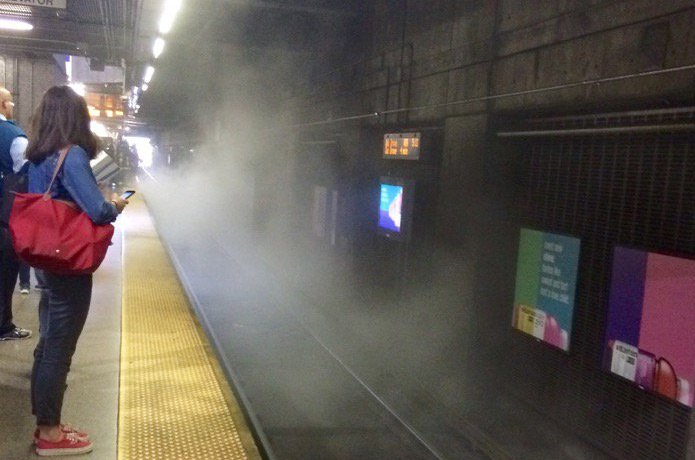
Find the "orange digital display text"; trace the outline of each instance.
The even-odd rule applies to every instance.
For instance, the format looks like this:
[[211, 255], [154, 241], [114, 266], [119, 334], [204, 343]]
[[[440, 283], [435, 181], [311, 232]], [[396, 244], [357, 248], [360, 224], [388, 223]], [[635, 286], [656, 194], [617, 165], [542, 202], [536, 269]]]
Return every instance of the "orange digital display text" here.
[[384, 156], [406, 158], [419, 158], [420, 138], [420, 133], [400, 133], [398, 134], [386, 134], [384, 137]]

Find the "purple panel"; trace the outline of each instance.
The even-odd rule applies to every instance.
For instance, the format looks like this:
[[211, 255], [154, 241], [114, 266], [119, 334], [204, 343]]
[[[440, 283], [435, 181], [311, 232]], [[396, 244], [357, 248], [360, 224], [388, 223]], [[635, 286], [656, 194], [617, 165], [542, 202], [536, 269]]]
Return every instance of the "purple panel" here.
[[634, 346], [638, 346], [639, 340], [641, 316], [644, 296], [647, 259], [647, 252], [620, 247], [616, 247], [614, 253], [609, 304], [609, 310], [606, 340], [618, 340]]

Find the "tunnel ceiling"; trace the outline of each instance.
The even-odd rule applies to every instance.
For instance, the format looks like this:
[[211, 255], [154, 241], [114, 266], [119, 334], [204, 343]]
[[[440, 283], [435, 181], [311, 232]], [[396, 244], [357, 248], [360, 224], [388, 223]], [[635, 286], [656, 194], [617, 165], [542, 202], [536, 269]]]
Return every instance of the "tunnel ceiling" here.
[[[5, 17], [29, 20], [35, 27], [32, 31], [19, 33], [0, 31], [0, 47], [6, 50], [37, 53], [45, 52], [87, 56], [106, 61], [110, 64], [120, 65], [122, 58], [130, 65], [147, 59], [164, 1], [160, 0], [64, 0], [66, 8], [47, 8], [0, 0], [0, 17]], [[350, 17], [358, 14], [357, 6], [362, 1], [323, 0], [184, 0], [182, 16], [183, 27], [174, 27], [178, 40], [194, 40], [200, 36], [200, 26], [213, 35], [215, 40], [226, 42], [258, 42], [262, 44], [279, 38], [285, 25], [291, 28], [302, 27], [302, 23], [328, 18]], [[227, 21], [238, 23], [239, 18], [244, 18], [245, 22], [241, 29], [227, 26]]]
[[[363, 0], [205, 0], [185, 1], [171, 32], [167, 35], [165, 51], [155, 62], [152, 58], [151, 49], [155, 36], [159, 11], [144, 9], [133, 54], [133, 63], [128, 74], [130, 85], [140, 85], [146, 65], [153, 64], [157, 70], [149, 89], [141, 98], [142, 108], [140, 115], [148, 120], [176, 122], [210, 102], [205, 98], [214, 97], [215, 88], [210, 87], [209, 63], [221, 54], [239, 56], [239, 61], [247, 64], [257, 61], [260, 66], [270, 53], [313, 56], [317, 59], [348, 43], [345, 35], [362, 17], [368, 2]], [[234, 74], [239, 68], [218, 68], [212, 72]], [[291, 79], [291, 74], [282, 77]]]
[[152, 56], [152, 44], [158, 33], [158, 23], [165, 0], [64, 0], [65, 8], [47, 8], [0, 0], [0, 16], [27, 20], [35, 26], [33, 30], [21, 33], [0, 31], [0, 50], [31, 55], [54, 53], [89, 57], [97, 70], [102, 65], [126, 65], [126, 88], [141, 84], [145, 66], [152, 64], [157, 68], [155, 80], [143, 101], [143, 111], [154, 117], [166, 118], [169, 112], [181, 112], [171, 103], [207, 89], [197, 73], [184, 71], [201, 60], [201, 55], [213, 53], [220, 47], [232, 48], [249, 55], [258, 54], [267, 49], [277, 49], [321, 55], [336, 46], [334, 39], [329, 36], [344, 25], [360, 18], [369, 0], [185, 0], [171, 31], [166, 37], [167, 43], [164, 53], [155, 62]]
[[26, 20], [34, 25], [34, 29], [27, 32], [16, 32], [0, 31], [0, 46], [3, 50], [27, 53], [55, 53], [87, 56], [108, 64], [120, 65], [122, 59], [128, 59], [133, 41], [132, 31], [135, 27], [139, 2], [135, 0], [66, 0], [66, 8], [53, 8], [4, 3], [0, 2], [0, 17]]

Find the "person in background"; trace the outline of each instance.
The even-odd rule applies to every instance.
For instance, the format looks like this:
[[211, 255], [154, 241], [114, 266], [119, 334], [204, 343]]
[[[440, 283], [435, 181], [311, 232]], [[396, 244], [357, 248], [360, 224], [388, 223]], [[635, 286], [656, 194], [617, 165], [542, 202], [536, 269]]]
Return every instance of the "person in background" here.
[[[19, 266], [19, 262], [14, 252], [8, 229], [0, 226], [0, 341], [23, 339], [29, 338], [33, 334], [29, 330], [18, 327], [13, 323], [12, 304], [12, 295], [16, 285]], [[9, 175], [19, 173], [25, 162], [24, 153], [28, 143], [25, 133], [10, 120], [13, 115], [14, 102], [11, 94], [5, 87], [0, 87], [0, 192], [3, 188], [4, 179]]]
[[36, 283], [35, 288], [40, 291], [45, 289], [46, 288], [44, 279], [43, 274], [40, 270], [34, 270], [34, 274], [36, 279]]
[[[39, 309], [40, 338], [35, 350], [31, 381], [32, 410], [38, 424], [33, 436], [38, 456], [75, 455], [91, 451], [93, 446], [86, 433], [62, 423], [61, 412], [67, 377], [78, 340], [86, 320], [90, 305], [92, 290], [92, 275], [62, 275], [44, 270], [37, 270], [47, 287], [42, 293]], [[44, 193], [48, 188], [62, 148], [70, 148], [50, 192], [52, 198], [71, 202], [84, 211], [95, 224], [104, 224], [114, 221], [128, 203], [114, 194], [111, 201], [106, 200], [99, 190], [89, 162], [98, 153], [98, 141], [90, 129], [90, 117], [85, 100], [67, 86], [54, 86], [47, 91], [33, 117], [31, 141], [25, 154], [30, 163], [28, 187], [30, 193]]]
[[19, 266], [19, 283], [20, 293], [23, 295], [28, 295], [30, 291], [31, 287], [30, 278], [30, 266], [24, 262], [20, 261]]

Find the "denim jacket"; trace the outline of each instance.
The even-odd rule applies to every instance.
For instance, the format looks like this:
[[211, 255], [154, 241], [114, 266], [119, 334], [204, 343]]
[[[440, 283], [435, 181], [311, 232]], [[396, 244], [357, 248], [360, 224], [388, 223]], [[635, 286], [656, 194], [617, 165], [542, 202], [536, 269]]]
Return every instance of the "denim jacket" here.
[[[69, 150], [62, 167], [52, 187], [51, 198], [74, 202], [84, 211], [95, 224], [104, 224], [115, 221], [118, 214], [115, 206], [105, 199], [98, 187], [90, 166], [89, 158], [85, 150], [78, 146], [73, 146]], [[44, 193], [49, 185], [60, 155], [59, 152], [55, 152], [39, 163], [30, 165], [28, 175], [28, 193]]]

